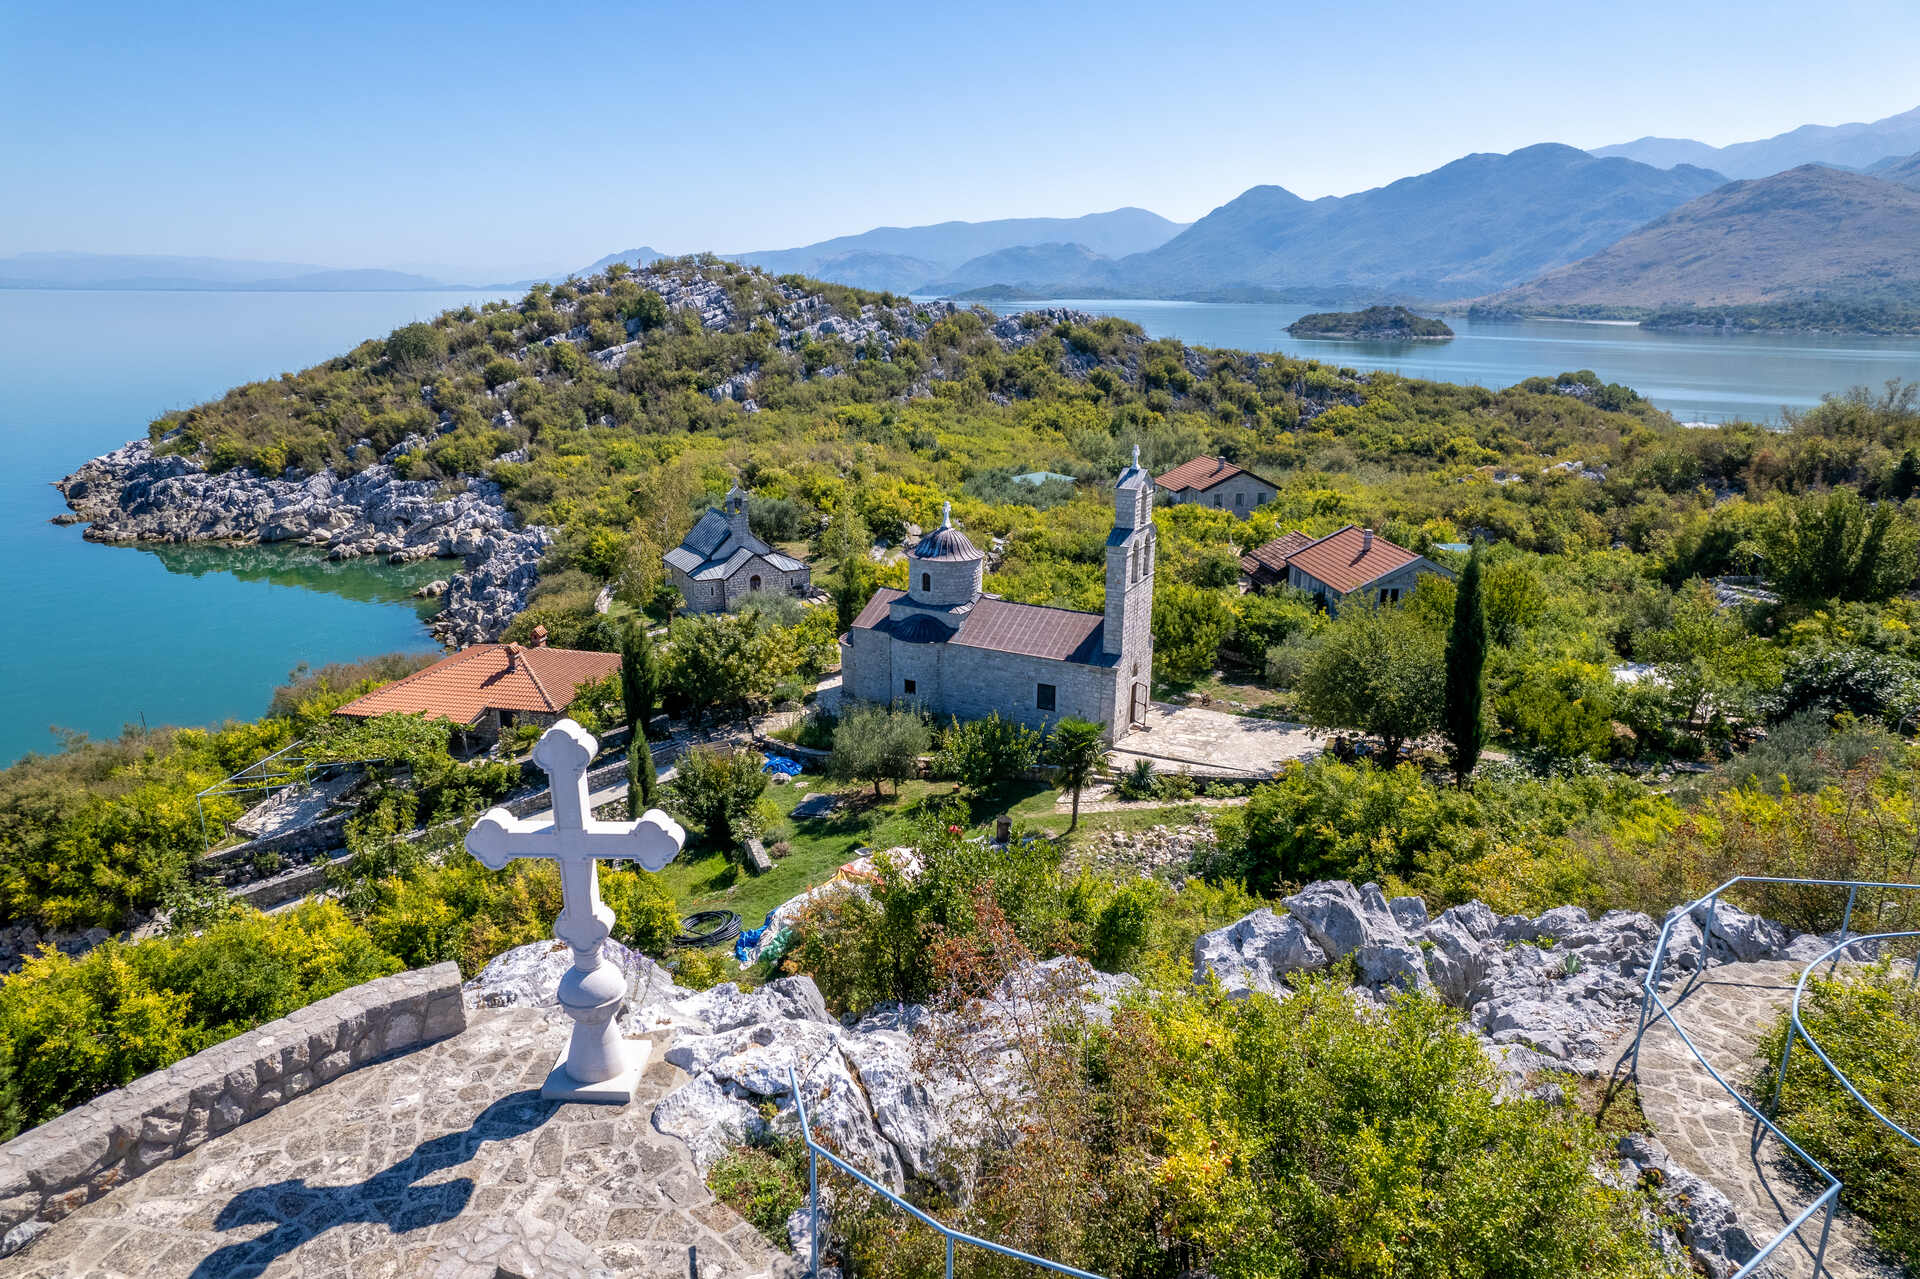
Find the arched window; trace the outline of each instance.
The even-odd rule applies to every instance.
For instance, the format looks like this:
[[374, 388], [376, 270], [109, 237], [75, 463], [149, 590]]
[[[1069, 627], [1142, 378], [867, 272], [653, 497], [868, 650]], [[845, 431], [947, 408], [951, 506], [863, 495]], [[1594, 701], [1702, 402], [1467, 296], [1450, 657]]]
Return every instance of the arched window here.
[[762, 584], [762, 579], [758, 574], [750, 576], [749, 587], [750, 591], [760, 591]]
[[927, 572], [923, 572], [921, 582], [921, 587], [923, 594], [931, 594], [931, 575]]

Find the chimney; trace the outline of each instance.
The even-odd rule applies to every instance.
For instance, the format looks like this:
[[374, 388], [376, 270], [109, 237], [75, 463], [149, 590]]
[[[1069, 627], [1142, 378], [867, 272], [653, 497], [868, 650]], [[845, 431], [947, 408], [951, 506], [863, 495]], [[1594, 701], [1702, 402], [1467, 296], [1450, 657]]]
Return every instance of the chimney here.
[[532, 647], [543, 648], [547, 646], [548, 632], [544, 625], [536, 625], [531, 634]]
[[1362, 530], [1362, 554], [1363, 556], [1371, 550], [1374, 538], [1374, 531], [1370, 528], [1366, 528]]
[[510, 643], [505, 646], [506, 662], [506, 668], [509, 672], [518, 668], [521, 651], [521, 645]]

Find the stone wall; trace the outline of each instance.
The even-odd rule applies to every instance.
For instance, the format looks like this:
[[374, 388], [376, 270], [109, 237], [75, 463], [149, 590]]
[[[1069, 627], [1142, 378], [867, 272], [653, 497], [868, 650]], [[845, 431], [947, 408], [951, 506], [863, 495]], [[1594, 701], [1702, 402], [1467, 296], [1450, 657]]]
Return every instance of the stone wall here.
[[[982, 719], [995, 712], [1003, 718], [1043, 731], [1065, 717], [1083, 718], [1113, 729], [1130, 687], [1113, 665], [1068, 662], [945, 643], [918, 644], [898, 641], [876, 630], [851, 631], [843, 648], [843, 691], [847, 697], [884, 704], [899, 703], [919, 706], [943, 723], [949, 715], [965, 720]], [[1055, 686], [1054, 708], [1050, 711], [1038, 707], [1037, 686], [1043, 683]]]
[[1273, 499], [1274, 493], [1273, 487], [1249, 474], [1242, 473], [1221, 482], [1202, 492], [1183, 490], [1170, 494], [1162, 490], [1165, 504], [1199, 504], [1210, 508], [1230, 511], [1239, 518], [1247, 518], [1255, 508]]
[[460, 1032], [467, 1024], [457, 966], [446, 963], [375, 980], [339, 993], [132, 1082], [0, 1145], [0, 1230], [16, 1249], [36, 1234], [30, 1222], [50, 1223], [124, 1182], [357, 1067]]

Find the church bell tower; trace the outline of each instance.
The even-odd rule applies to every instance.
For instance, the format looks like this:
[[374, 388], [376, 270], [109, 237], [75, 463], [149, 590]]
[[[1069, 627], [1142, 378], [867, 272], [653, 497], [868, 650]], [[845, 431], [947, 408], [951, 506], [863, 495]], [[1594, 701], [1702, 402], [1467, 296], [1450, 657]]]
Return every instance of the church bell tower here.
[[1132, 464], [1120, 474], [1115, 487], [1115, 522], [1106, 546], [1105, 622], [1103, 630], [1103, 652], [1118, 659], [1120, 705], [1115, 728], [1136, 721], [1144, 711], [1151, 679], [1152, 651], [1151, 621], [1157, 540], [1152, 511], [1154, 492], [1153, 478], [1140, 466], [1138, 445], [1134, 447]]

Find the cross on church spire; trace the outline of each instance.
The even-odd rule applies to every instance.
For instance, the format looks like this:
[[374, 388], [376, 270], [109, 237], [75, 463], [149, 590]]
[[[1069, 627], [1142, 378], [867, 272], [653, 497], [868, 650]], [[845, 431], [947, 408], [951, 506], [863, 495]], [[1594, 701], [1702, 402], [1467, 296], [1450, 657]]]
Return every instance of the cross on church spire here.
[[1139, 470], [1140, 464], [1140, 448], [1136, 440], [1132, 447], [1132, 467]]
[[951, 515], [951, 502], [949, 500], [943, 503], [943, 509], [942, 528], [948, 528], [952, 526]]
[[652, 809], [634, 822], [608, 822], [592, 817], [586, 773], [599, 743], [573, 720], [564, 718], [544, 733], [533, 753], [534, 761], [549, 775], [553, 808], [549, 820], [520, 819], [501, 806], [489, 810], [468, 833], [464, 845], [483, 865], [498, 871], [517, 858], [554, 860], [559, 866], [563, 902], [554, 935], [573, 950], [574, 965], [560, 980], [556, 999], [575, 1023], [570, 1043], [541, 1093], [562, 1100], [629, 1101], [643, 1061], [630, 1065], [614, 1016], [626, 996], [626, 976], [602, 951], [615, 917], [598, 895], [597, 861], [607, 859], [633, 859], [650, 871], [660, 871], [684, 845], [685, 832], [662, 812]]

